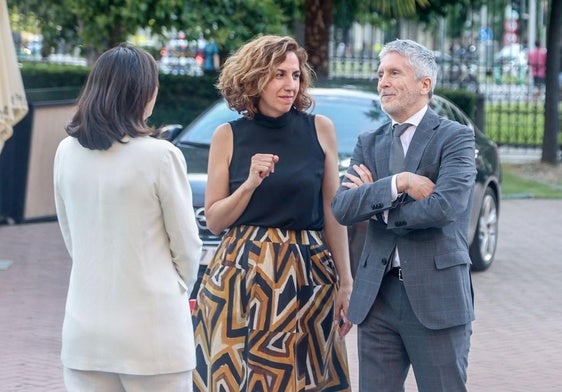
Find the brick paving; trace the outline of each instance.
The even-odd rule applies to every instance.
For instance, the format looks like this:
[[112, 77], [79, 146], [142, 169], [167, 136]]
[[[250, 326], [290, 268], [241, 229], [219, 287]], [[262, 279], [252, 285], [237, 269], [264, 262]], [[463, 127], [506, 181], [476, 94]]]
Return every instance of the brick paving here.
[[60, 335], [70, 263], [70, 259], [64, 247], [57, 223], [28, 224], [9, 226], [0, 226], [0, 259], [9, 260], [13, 263], [8, 269], [0, 272], [0, 372], [0, 391], [8, 392], [25, 391], [64, 391], [61, 376], [61, 366], [59, 358], [60, 344]]
[[[476, 392], [562, 392], [562, 284], [562, 201], [520, 199], [503, 201], [501, 214], [499, 245], [495, 261], [489, 271], [473, 274], [477, 320], [473, 325], [472, 347], [469, 359], [469, 390]], [[61, 328], [70, 263], [56, 222], [0, 226], [0, 392], [53, 392], [64, 391], [59, 357]], [[349, 361], [353, 377], [354, 391], [358, 391], [356, 382], [357, 362], [354, 328], [348, 338]], [[407, 392], [416, 390], [414, 378], [410, 373], [406, 387]]]

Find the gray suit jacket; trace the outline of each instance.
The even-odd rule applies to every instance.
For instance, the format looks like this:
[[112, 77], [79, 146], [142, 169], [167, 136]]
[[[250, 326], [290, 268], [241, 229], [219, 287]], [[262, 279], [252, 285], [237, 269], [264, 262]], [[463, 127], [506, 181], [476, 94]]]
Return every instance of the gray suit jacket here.
[[[375, 182], [352, 189], [340, 186], [331, 204], [336, 218], [341, 224], [348, 225], [369, 219], [367, 237], [356, 274], [348, 315], [349, 319], [356, 324], [362, 323], [373, 305], [393, 249], [396, 244], [399, 251], [406, 292], [416, 315], [423, 325], [431, 329], [440, 329], [467, 323], [474, 319], [470, 273], [470, 260], [468, 250], [467, 230], [473, 194], [473, 186], [476, 174], [474, 134], [472, 130], [462, 125], [439, 116], [429, 108], [416, 130], [404, 161], [407, 171], [428, 177], [436, 184], [433, 194], [425, 199], [416, 201], [404, 194], [395, 201], [391, 201], [391, 177], [388, 166], [390, 147], [392, 137], [390, 124], [386, 124], [376, 130], [361, 134], [358, 139], [348, 172], [355, 174], [353, 165], [363, 163], [372, 171]], [[388, 209], [388, 224], [369, 218]]]

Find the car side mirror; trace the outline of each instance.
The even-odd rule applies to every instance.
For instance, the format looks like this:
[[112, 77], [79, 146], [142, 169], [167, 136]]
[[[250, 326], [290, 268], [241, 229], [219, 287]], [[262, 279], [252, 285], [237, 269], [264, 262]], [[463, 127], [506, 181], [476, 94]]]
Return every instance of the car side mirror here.
[[179, 133], [183, 130], [183, 126], [180, 124], [169, 124], [171, 125], [166, 125], [160, 128], [157, 132], [156, 136], [157, 138], [166, 140], [170, 141], [174, 140]]

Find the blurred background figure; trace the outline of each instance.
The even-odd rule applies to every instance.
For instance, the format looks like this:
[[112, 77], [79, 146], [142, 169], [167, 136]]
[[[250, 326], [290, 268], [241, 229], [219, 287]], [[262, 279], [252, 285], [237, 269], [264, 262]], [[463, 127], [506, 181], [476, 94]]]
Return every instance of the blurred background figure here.
[[218, 46], [212, 38], [207, 43], [204, 48], [204, 74], [216, 74], [220, 66], [219, 50]]
[[540, 41], [537, 40], [535, 43], [535, 47], [529, 52], [528, 59], [528, 64], [530, 68], [531, 75], [533, 79], [534, 93], [534, 98], [540, 98], [544, 92], [546, 69], [546, 64], [547, 52], [545, 48], [541, 47]]

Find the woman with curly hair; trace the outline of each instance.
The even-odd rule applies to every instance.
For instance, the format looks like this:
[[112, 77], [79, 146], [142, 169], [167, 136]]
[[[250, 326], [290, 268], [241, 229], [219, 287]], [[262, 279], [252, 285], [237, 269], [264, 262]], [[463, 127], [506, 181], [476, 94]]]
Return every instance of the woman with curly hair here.
[[339, 185], [336, 136], [333, 122], [326, 117], [305, 112], [314, 104], [307, 91], [311, 83], [311, 72], [305, 51], [291, 37], [261, 36], [243, 46], [225, 62], [217, 86], [231, 108], [242, 114], [241, 118], [217, 127], [211, 142], [205, 205], [208, 228], [216, 234], [227, 231], [204, 277], [193, 314], [198, 365], [194, 375], [194, 391], [350, 391], [350, 386], [344, 337], [351, 327], [346, 315], [352, 285], [346, 228], [335, 221], [330, 203]]

